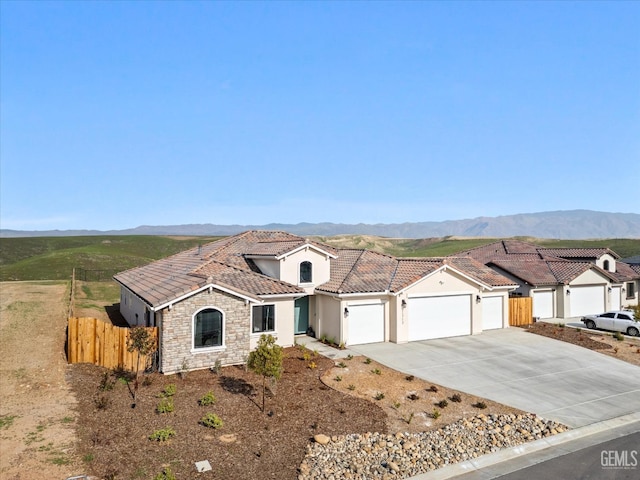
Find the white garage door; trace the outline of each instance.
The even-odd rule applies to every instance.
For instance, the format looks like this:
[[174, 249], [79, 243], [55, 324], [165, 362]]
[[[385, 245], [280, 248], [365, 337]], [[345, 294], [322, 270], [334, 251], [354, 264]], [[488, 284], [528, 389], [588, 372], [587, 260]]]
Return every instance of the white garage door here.
[[348, 321], [348, 339], [347, 344], [351, 345], [380, 342], [384, 341], [384, 304], [371, 304], [367, 305], [348, 305], [349, 312]]
[[553, 291], [533, 291], [533, 316], [543, 319], [546, 318], [554, 318], [553, 301]]
[[592, 314], [597, 314], [605, 311], [605, 286], [582, 286], [578, 287], [570, 287], [570, 316], [575, 317]]
[[492, 297], [486, 297], [482, 298], [482, 326], [483, 330], [503, 328], [503, 296], [494, 296]]
[[413, 341], [465, 335], [471, 334], [471, 295], [455, 295], [451, 296], [423, 297], [410, 298], [408, 304], [408, 333], [409, 341]]

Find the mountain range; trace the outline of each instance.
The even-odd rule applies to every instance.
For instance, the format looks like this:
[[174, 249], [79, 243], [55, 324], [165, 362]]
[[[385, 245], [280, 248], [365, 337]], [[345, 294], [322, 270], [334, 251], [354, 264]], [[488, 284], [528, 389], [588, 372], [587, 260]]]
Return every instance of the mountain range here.
[[569, 239], [640, 238], [640, 214], [600, 212], [588, 210], [570, 210], [520, 214], [492, 217], [478, 217], [472, 219], [382, 224], [302, 223], [295, 224], [237, 225], [192, 224], [161, 226], [139, 226], [135, 228], [119, 230], [66, 230], [24, 231], [0, 229], [0, 237], [69, 236], [98, 235], [173, 235], [226, 236], [253, 229], [280, 230], [303, 236], [331, 236], [345, 234], [362, 234], [396, 238], [427, 238], [453, 236], [505, 238], [519, 236], [530, 236], [540, 238]]

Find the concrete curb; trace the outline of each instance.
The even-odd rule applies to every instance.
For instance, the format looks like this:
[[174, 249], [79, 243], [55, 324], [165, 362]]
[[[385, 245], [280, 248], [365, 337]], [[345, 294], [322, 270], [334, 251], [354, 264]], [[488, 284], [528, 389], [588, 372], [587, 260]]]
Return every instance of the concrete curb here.
[[[415, 476], [410, 478], [414, 480], [443, 480], [473, 472], [480, 473], [480, 470], [497, 465], [503, 462], [542, 451], [554, 447], [560, 447], [568, 442], [583, 439], [589, 436], [618, 429], [624, 429], [631, 433], [635, 431], [640, 431], [640, 411], [567, 431], [562, 433], [514, 447], [505, 449], [470, 460], [446, 466], [436, 470]], [[546, 460], [567, 454], [584, 447], [588, 445], [582, 445], [577, 448], [557, 448], [542, 460], [532, 462], [524, 460], [521, 468]], [[502, 474], [509, 473], [517, 469], [505, 470]], [[608, 441], [608, 437], [601, 440]], [[598, 441], [593, 444], [601, 443]]]

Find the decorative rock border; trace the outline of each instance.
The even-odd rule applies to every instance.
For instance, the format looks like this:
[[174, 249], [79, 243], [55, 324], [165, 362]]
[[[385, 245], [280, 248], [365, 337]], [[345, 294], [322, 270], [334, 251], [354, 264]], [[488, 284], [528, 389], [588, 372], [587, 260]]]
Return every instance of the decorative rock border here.
[[554, 421], [543, 419], [535, 414], [513, 415], [479, 415], [468, 419], [464, 419], [435, 430], [413, 434], [407, 433], [386, 434], [372, 433], [328, 437], [324, 435], [318, 435], [316, 441], [308, 445], [306, 455], [299, 469], [298, 480], [373, 479], [401, 479], [421, 474], [444, 466], [478, 457], [485, 454], [563, 432], [567, 427]]

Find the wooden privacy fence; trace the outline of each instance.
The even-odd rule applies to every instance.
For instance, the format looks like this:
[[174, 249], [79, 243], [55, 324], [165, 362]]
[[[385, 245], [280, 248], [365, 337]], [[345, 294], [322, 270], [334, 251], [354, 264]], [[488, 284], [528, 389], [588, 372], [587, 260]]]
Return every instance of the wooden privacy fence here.
[[532, 306], [532, 297], [511, 297], [509, 300], [509, 326], [521, 326], [528, 325], [533, 323]]
[[[69, 317], [68, 322], [67, 349], [68, 363], [91, 363], [108, 368], [122, 368], [132, 371], [136, 371], [137, 352], [129, 352], [127, 348], [131, 328], [118, 327], [95, 318], [85, 318]], [[151, 356], [140, 358], [140, 366], [142, 370], [151, 363]], [[156, 341], [158, 337], [157, 327], [145, 327]]]

